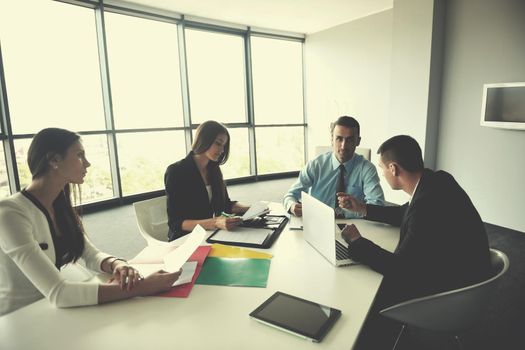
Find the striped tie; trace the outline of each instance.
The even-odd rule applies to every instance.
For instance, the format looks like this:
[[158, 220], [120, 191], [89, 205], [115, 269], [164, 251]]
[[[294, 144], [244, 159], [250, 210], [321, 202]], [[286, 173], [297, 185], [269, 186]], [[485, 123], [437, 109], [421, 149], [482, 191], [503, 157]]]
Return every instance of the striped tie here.
[[345, 192], [345, 170], [346, 170], [343, 164], [340, 164], [339, 169], [339, 174], [336, 185], [335, 207], [335, 212], [336, 218], [344, 218], [343, 212], [338, 203], [337, 194], [339, 192]]

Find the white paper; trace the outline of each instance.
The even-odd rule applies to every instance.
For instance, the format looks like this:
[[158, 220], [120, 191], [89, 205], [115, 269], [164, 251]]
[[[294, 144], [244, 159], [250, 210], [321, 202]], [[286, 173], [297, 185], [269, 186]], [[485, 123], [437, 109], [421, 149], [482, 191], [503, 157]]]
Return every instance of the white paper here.
[[164, 264], [149, 264], [133, 263], [129, 265], [131, 266], [137, 270], [142, 276], [146, 277], [160, 270], [164, 270]]
[[133, 258], [134, 259], [129, 260], [129, 264], [164, 264], [163, 256], [174, 250], [178, 248], [178, 245], [166, 244], [164, 245], [152, 245], [148, 246]]
[[292, 230], [303, 230], [303, 226], [302, 217], [298, 217], [292, 214], [290, 214], [289, 229]]
[[202, 242], [207, 232], [198, 224], [194, 229], [188, 236], [185, 242], [176, 249], [172, 251], [164, 256], [165, 270], [169, 272], [175, 272], [179, 270], [195, 251]]
[[254, 228], [244, 227], [238, 227], [233, 231], [221, 230], [216, 233], [213, 237], [214, 240], [227, 242], [240, 243], [262, 244], [264, 242], [268, 235], [274, 231], [271, 229]]
[[[185, 263], [182, 267], [182, 272], [178, 280], [174, 282], [173, 286], [181, 285], [187, 283], [191, 282], [192, 278], [196, 271], [197, 263], [196, 261], [191, 261]], [[135, 268], [142, 276], [146, 277], [160, 270], [166, 271], [166, 268], [164, 264], [131, 264], [131, 266]]]
[[259, 201], [251, 206], [245, 213], [242, 217], [243, 221], [252, 219], [269, 211], [268, 206], [268, 202], [264, 201]]
[[196, 271], [197, 265], [197, 261], [190, 261], [185, 263], [182, 267], [182, 272], [179, 278], [174, 282], [173, 286], [181, 285], [184, 284], [189, 283], [191, 282]]

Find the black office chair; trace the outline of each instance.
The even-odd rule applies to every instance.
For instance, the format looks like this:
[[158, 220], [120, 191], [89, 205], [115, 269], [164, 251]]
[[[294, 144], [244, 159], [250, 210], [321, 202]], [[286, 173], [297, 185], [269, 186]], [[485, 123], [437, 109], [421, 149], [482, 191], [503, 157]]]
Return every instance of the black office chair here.
[[480, 318], [490, 297], [501, 278], [509, 268], [509, 260], [505, 253], [494, 249], [490, 249], [490, 255], [493, 275], [485, 281], [466, 287], [406, 301], [381, 310], [380, 315], [402, 322], [403, 326], [394, 345], [395, 350], [407, 326], [411, 326], [429, 331], [453, 335], [459, 348], [463, 349], [458, 335], [473, 326]]

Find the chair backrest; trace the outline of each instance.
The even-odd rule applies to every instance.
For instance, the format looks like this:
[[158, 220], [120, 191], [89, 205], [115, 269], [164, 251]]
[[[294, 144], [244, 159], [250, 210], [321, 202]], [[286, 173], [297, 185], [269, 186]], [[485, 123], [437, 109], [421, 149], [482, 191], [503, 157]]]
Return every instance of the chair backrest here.
[[[365, 148], [357, 147], [355, 151], [357, 154], [361, 155], [366, 159], [370, 161], [371, 157], [371, 149], [369, 148]], [[327, 146], [321, 145], [323, 146], [316, 146], [315, 149], [315, 156], [317, 156], [324, 153], [332, 151], [332, 146]]]
[[158, 243], [158, 241], [166, 242], [168, 233], [168, 222], [167, 213], [166, 196], [163, 196], [133, 203], [137, 222], [140, 231], [143, 236], [148, 242], [148, 244], [154, 243]]
[[479, 320], [487, 304], [490, 297], [501, 278], [507, 272], [509, 265], [509, 261], [505, 253], [494, 249], [490, 249], [490, 255], [493, 275], [485, 281], [466, 287], [406, 301], [387, 308], [380, 311], [382, 315], [400, 322], [404, 324], [432, 331], [445, 332], [458, 332], [467, 329], [473, 325]]

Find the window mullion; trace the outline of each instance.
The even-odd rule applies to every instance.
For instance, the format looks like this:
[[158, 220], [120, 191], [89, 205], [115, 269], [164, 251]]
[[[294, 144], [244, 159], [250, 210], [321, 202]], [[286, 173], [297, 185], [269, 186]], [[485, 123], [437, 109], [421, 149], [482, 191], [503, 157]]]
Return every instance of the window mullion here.
[[104, 12], [103, 3], [100, 6], [95, 9], [95, 15], [97, 34], [97, 39], [102, 87], [106, 130], [110, 131], [107, 135], [111, 174], [112, 179], [113, 195], [118, 198], [122, 198], [122, 188], [117, 147], [117, 143], [115, 129], [113, 113], [113, 107], [111, 89], [106, 37], [104, 17]]
[[183, 110], [183, 115], [185, 131], [185, 137], [186, 149], [187, 151], [191, 149], [192, 140], [191, 117], [190, 98], [188, 78], [187, 63], [186, 46], [185, 31], [186, 23], [183, 16], [181, 22], [177, 25], [179, 54], [180, 75], [181, 83], [182, 100]]
[[245, 37], [245, 49], [246, 85], [247, 111], [249, 140], [250, 162], [250, 174], [257, 176], [257, 172], [256, 141], [255, 131], [254, 124], [255, 126], [254, 110], [253, 87], [253, 81], [251, 59], [251, 36], [250, 29], [249, 27]]

